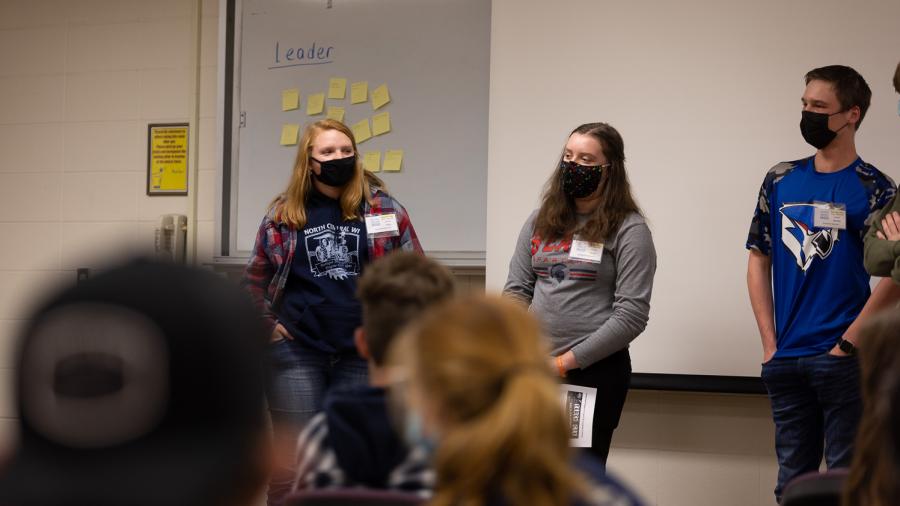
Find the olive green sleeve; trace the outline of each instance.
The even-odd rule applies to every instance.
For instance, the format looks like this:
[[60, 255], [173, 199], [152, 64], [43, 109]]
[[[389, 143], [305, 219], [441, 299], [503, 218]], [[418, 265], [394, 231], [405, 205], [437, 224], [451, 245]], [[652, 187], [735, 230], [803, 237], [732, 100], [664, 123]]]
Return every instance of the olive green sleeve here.
[[883, 209], [876, 214], [865, 236], [864, 264], [868, 273], [874, 276], [885, 277], [892, 277], [895, 282], [900, 283], [900, 241], [891, 241], [878, 238], [876, 233], [882, 230], [881, 220], [890, 212], [900, 212], [900, 200], [895, 196]]

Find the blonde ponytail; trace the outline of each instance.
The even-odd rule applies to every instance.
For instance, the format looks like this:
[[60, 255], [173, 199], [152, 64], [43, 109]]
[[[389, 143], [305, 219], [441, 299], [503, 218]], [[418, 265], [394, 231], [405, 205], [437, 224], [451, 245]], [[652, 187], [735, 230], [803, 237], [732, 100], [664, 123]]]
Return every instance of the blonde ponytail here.
[[454, 302], [432, 313], [395, 345], [394, 357], [404, 357], [411, 375], [410, 386], [421, 391], [416, 397], [435, 403], [434, 410], [446, 421], [434, 460], [438, 483], [431, 506], [481, 506], [487, 497], [500, 497], [511, 506], [558, 506], [570, 504], [573, 496], [585, 493], [588, 484], [572, 467], [565, 416], [559, 400], [559, 386], [548, 364], [537, 325], [526, 311], [514, 303], [496, 298], [475, 298]]

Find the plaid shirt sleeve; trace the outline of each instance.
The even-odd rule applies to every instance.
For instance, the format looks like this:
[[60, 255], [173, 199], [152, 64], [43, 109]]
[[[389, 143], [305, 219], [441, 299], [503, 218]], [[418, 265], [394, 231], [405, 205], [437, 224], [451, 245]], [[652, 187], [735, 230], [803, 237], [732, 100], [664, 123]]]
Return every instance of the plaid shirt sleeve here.
[[270, 331], [276, 325], [276, 319], [268, 293], [269, 287], [275, 274], [276, 269], [270, 259], [269, 253], [273, 242], [280, 241], [280, 236], [277, 232], [277, 228], [268, 214], [263, 220], [258, 230], [253, 250], [246, 266], [240, 283], [241, 287], [248, 291], [255, 306]]
[[375, 189], [371, 204], [366, 204], [366, 214], [386, 214], [395, 213], [398, 225], [398, 235], [393, 237], [369, 238], [370, 253], [372, 262], [394, 251], [413, 251], [423, 254], [423, 250], [408, 214], [404, 207], [395, 199], [380, 189]]

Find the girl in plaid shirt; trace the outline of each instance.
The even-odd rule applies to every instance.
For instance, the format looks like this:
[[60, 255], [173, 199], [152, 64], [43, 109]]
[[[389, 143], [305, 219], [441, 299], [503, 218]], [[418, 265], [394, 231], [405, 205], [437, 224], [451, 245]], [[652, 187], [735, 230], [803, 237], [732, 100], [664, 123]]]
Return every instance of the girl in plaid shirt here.
[[[303, 132], [289, 185], [285, 191], [273, 200], [259, 228], [254, 248], [241, 283], [249, 292], [269, 329], [271, 361], [268, 401], [277, 438], [285, 449], [292, 448], [298, 432], [315, 413], [321, 410], [322, 400], [328, 390], [367, 383], [367, 363], [355, 353], [352, 333], [361, 323], [361, 307], [356, 297], [357, 282], [367, 264], [393, 251], [406, 250], [423, 251], [404, 207], [384, 191], [384, 182], [362, 168], [353, 134], [342, 122], [326, 119], [312, 124]], [[277, 472], [270, 490], [270, 502], [280, 496], [291, 484], [293, 455], [283, 455], [285, 465]]]

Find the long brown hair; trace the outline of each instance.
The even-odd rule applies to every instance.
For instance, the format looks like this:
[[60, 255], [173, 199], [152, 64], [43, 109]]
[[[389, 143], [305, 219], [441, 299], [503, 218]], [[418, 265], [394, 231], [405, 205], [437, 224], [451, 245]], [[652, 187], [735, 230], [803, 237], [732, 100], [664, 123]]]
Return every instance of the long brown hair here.
[[872, 320], [862, 333], [860, 348], [861, 385], [863, 398], [863, 411], [854, 449], [854, 454], [844, 496], [844, 504], [856, 506], [889, 506], [900, 504], [900, 415], [900, 312], [894, 309]]
[[355, 139], [351, 130], [341, 122], [330, 119], [324, 119], [309, 125], [304, 131], [299, 144], [291, 178], [285, 191], [273, 199], [268, 208], [275, 211], [275, 220], [286, 224], [295, 229], [302, 229], [307, 221], [305, 205], [308, 196], [313, 185], [310, 164], [310, 156], [313, 144], [320, 133], [329, 130], [336, 130], [347, 136], [352, 142], [354, 153], [357, 157], [356, 169], [353, 178], [344, 186], [340, 199], [343, 218], [347, 220], [359, 218], [363, 199], [371, 204], [371, 187], [384, 188], [384, 183], [378, 177], [363, 169]]
[[544, 240], [548, 241], [568, 238], [577, 233], [588, 241], [597, 242], [605, 241], [616, 232], [629, 213], [642, 213], [632, 194], [625, 167], [624, 143], [619, 133], [611, 126], [605, 123], [588, 123], [578, 127], [570, 133], [569, 137], [577, 133], [594, 137], [600, 144], [609, 166], [603, 169], [600, 184], [600, 205], [582, 226], [578, 227], [574, 199], [565, 194], [562, 183], [563, 169], [559, 163], [546, 185], [542, 197], [542, 203], [535, 222], [535, 233]]
[[430, 506], [481, 506], [486, 498], [501, 495], [510, 506], [556, 506], [569, 504], [573, 495], [587, 490], [587, 481], [572, 468], [566, 420], [559, 399], [559, 387], [547, 360], [548, 351], [543, 347], [537, 321], [517, 304], [499, 297], [478, 296], [452, 301], [432, 311], [395, 341], [390, 354], [391, 363], [406, 369], [409, 388], [420, 394], [406, 397], [419, 400], [443, 421], [434, 463], [437, 475], [437, 487]]

